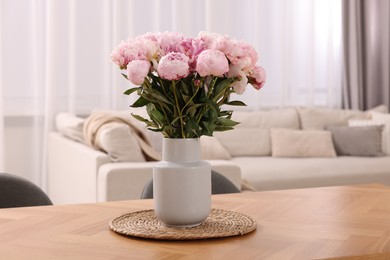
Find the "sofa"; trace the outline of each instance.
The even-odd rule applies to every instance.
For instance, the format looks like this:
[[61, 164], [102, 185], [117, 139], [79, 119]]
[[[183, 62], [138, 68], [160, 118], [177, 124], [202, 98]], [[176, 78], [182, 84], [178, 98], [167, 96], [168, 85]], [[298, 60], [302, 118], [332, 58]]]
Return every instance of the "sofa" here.
[[[156, 160], [148, 160], [142, 151], [133, 128], [119, 120], [110, 122], [99, 127], [99, 131], [95, 133], [95, 142], [87, 142], [83, 133], [87, 120], [91, 117], [85, 118], [66, 113], [59, 113], [56, 119], [57, 131], [48, 134], [48, 156], [47, 175], [48, 183], [47, 192], [54, 204], [88, 203], [135, 199], [140, 199], [143, 189], [152, 178], [152, 173]], [[231, 161], [214, 159], [212, 156], [205, 159], [211, 164], [211, 168], [231, 181], [240, 191], [242, 186], [241, 169]], [[142, 124], [130, 116], [130, 112], [116, 112], [110, 111], [103, 113], [116, 119], [121, 118], [139, 125], [138, 129], [141, 130], [158, 155], [161, 151], [161, 135], [146, 130]], [[95, 111], [91, 115], [101, 114], [101, 111]]]
[[[295, 107], [254, 111], [235, 111], [232, 118], [240, 123], [234, 130], [223, 132], [215, 132], [213, 137], [201, 137], [202, 158], [210, 162], [213, 169], [223, 174], [239, 188], [258, 191], [326, 186], [372, 183], [390, 184], [390, 117], [387, 107], [382, 105], [367, 111], [333, 109], [321, 107]], [[83, 123], [87, 119], [63, 113], [57, 116], [57, 131], [50, 134], [48, 142], [48, 193], [54, 203], [68, 203], [97, 202], [115, 200], [139, 199], [142, 189], [152, 176], [152, 169], [156, 161], [146, 161], [134, 139], [134, 133], [127, 125], [115, 124], [100, 133], [101, 145], [98, 149], [88, 146], [83, 138]], [[131, 111], [109, 112], [137, 122], [158, 154], [161, 150], [161, 135], [147, 130], [142, 124], [131, 117]], [[144, 115], [144, 111], [138, 110], [133, 113]]]

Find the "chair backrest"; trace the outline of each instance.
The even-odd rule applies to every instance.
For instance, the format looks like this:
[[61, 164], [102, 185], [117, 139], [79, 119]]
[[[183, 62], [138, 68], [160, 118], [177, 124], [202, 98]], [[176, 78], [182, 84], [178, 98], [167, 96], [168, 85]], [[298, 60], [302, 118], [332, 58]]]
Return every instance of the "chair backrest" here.
[[30, 206], [34, 206], [53, 205], [53, 204], [47, 195], [37, 186], [31, 182], [21, 177], [5, 173], [0, 173], [0, 208], [23, 207]]
[[[212, 194], [216, 194], [235, 193], [240, 193], [240, 191], [231, 181], [221, 174], [213, 170], [212, 169], [211, 174]], [[152, 199], [153, 197], [153, 180], [150, 180], [145, 186], [141, 195], [141, 199]]]

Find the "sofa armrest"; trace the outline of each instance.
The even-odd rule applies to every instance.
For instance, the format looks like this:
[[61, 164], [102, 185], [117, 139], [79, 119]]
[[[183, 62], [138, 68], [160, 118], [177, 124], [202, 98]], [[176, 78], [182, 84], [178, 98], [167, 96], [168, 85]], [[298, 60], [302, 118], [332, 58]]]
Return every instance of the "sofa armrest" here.
[[98, 171], [97, 190], [97, 202], [123, 200], [127, 200], [140, 199], [142, 191], [147, 182], [152, 178], [152, 169], [156, 162], [122, 162], [118, 163], [113, 163], [102, 165]]
[[100, 166], [110, 162], [109, 157], [103, 152], [93, 149], [86, 145], [72, 140], [57, 133], [50, 133], [48, 141], [48, 194], [54, 204], [83, 203], [87, 203], [96, 202], [97, 173]]
[[[120, 200], [125, 200], [140, 199], [144, 187], [148, 181], [152, 179], [153, 168], [156, 162], [128, 162], [124, 163], [113, 163], [102, 165], [99, 170], [98, 175], [98, 182], [97, 186], [98, 192], [97, 199], [99, 202]], [[227, 161], [220, 161], [214, 160], [212, 161], [208, 161], [211, 165], [213, 170], [217, 171], [229, 179], [235, 185], [241, 190], [241, 169], [236, 165]]]
[[228, 179], [240, 190], [241, 190], [242, 177], [241, 174], [241, 168], [236, 164], [229, 161], [223, 160], [208, 160], [208, 161], [211, 165], [212, 169], [220, 173], [226, 177]]

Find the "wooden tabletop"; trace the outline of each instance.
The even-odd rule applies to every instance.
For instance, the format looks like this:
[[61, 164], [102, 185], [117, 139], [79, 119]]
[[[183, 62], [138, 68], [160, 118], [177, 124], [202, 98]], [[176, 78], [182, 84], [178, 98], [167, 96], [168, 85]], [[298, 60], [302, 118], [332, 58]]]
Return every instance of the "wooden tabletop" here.
[[[152, 208], [152, 200], [125, 201], [91, 204], [69, 205], [4, 209], [0, 209], [0, 259], [175, 259], [315, 259], [376, 254], [376, 258], [349, 258], [353, 259], [390, 259], [390, 234], [390, 187], [378, 185], [367, 185], [369, 186], [332, 187], [291, 190], [218, 195], [213, 195], [213, 207], [241, 212], [255, 218], [258, 223], [257, 230], [247, 235], [229, 238], [197, 241], [161, 241], [132, 238], [119, 235], [109, 230], [108, 224], [111, 219], [126, 212]], [[388, 258], [381, 258], [387, 254]]]

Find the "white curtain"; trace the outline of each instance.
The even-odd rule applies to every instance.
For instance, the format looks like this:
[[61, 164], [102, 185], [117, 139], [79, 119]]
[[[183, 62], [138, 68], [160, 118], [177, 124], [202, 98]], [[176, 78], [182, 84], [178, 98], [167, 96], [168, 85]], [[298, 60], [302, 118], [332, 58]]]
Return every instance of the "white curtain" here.
[[45, 188], [46, 183], [45, 166], [47, 133], [55, 130], [54, 119], [56, 114], [63, 111], [86, 115], [93, 109], [126, 109], [131, 102], [122, 92], [130, 86], [121, 76], [118, 70], [110, 61], [111, 50], [122, 40], [151, 31], [178, 31], [193, 37], [203, 30], [227, 34], [231, 37], [244, 40], [253, 44], [260, 54], [259, 64], [267, 71], [267, 82], [264, 88], [258, 92], [250, 88], [239, 98], [248, 104], [249, 109], [258, 109], [299, 105], [341, 107], [341, 0], [143, 0], [0, 0], [0, 170], [22, 175]]

